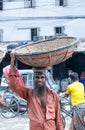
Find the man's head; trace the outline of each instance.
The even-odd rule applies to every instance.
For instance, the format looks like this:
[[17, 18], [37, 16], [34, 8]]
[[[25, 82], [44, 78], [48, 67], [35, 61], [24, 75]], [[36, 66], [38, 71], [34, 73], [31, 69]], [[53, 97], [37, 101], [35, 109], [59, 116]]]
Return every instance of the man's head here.
[[72, 72], [70, 75], [71, 81], [74, 82], [78, 80], [78, 74], [76, 72]]
[[68, 75], [69, 77], [72, 72], [72, 70], [68, 70]]
[[34, 70], [34, 77], [34, 79], [33, 77], [34, 83], [34, 93], [39, 96], [44, 94], [46, 90], [46, 77], [45, 73], [46, 69], [45, 68], [37, 67], [32, 69]]

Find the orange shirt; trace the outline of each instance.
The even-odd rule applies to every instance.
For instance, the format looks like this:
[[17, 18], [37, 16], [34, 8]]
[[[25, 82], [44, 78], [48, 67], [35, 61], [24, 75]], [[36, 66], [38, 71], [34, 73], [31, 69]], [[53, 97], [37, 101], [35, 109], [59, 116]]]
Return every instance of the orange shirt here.
[[18, 95], [26, 100], [27, 100], [29, 107], [28, 116], [30, 120], [30, 130], [64, 130], [63, 127], [61, 116], [60, 110], [60, 106], [59, 102], [58, 97], [54, 91], [49, 89], [50, 88], [47, 88], [46, 97], [46, 112], [43, 111], [41, 103], [39, 97], [35, 96], [32, 89], [30, 89], [20, 85], [18, 82], [17, 77], [14, 73], [13, 75], [10, 75], [10, 83], [11, 89], [17, 93]]

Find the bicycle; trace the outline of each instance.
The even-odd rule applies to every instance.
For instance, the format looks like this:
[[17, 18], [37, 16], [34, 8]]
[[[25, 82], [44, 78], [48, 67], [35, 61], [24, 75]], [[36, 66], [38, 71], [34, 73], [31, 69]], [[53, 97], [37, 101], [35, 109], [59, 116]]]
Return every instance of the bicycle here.
[[1, 107], [1, 115], [6, 118], [12, 118], [18, 115], [19, 110], [19, 106], [17, 100], [16, 101], [15, 96], [9, 95], [5, 96], [4, 97], [4, 102], [2, 106]]
[[71, 104], [70, 99], [70, 97], [68, 97], [64, 96], [64, 97], [59, 94], [60, 104], [61, 112], [62, 114], [62, 118], [64, 127], [65, 129], [66, 123], [66, 117], [68, 117], [72, 118], [72, 113], [73, 113]]
[[7, 87], [4, 92], [4, 103], [1, 107], [1, 115], [6, 118], [13, 118], [19, 115], [19, 114], [23, 114], [27, 112], [27, 103], [17, 95], [13, 92], [12, 91], [9, 87]]

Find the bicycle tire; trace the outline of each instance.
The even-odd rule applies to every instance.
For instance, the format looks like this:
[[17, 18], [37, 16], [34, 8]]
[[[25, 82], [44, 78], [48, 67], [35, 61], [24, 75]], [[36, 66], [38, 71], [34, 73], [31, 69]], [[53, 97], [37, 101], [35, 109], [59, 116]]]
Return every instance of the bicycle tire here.
[[19, 113], [19, 105], [16, 99], [12, 97], [8, 96], [5, 98], [5, 100], [4, 104], [1, 110], [1, 115], [5, 118], [9, 118], [7, 119], [12, 118], [13, 118], [17, 116]]
[[28, 111], [26, 110], [20, 110], [19, 113], [19, 115], [23, 115]]
[[26, 101], [20, 101], [19, 103], [20, 109], [19, 110], [19, 114], [22, 115], [26, 113], [27, 111], [28, 113], [28, 106]]

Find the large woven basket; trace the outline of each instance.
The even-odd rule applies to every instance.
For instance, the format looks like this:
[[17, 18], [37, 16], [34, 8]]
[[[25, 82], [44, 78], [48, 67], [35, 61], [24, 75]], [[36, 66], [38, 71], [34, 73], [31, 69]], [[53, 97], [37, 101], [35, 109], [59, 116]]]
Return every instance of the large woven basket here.
[[0, 51], [0, 63], [1, 63], [5, 55], [5, 52], [1, 50]]
[[34, 43], [23, 45], [25, 46], [17, 47], [17, 48], [13, 50], [15, 52], [16, 58], [22, 62], [22, 63], [32, 66], [45, 67], [50, 65], [50, 66], [58, 64], [64, 61], [70, 57], [71, 57], [73, 53], [77, 43], [77, 41], [75, 37], [58, 37], [60, 38], [55, 38], [47, 40], [41, 41]]

